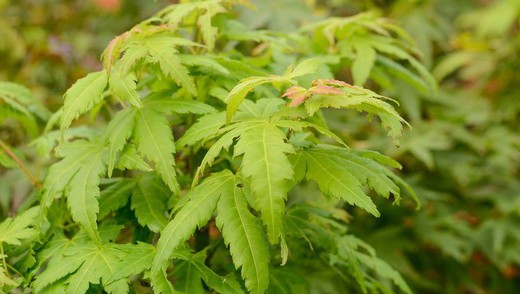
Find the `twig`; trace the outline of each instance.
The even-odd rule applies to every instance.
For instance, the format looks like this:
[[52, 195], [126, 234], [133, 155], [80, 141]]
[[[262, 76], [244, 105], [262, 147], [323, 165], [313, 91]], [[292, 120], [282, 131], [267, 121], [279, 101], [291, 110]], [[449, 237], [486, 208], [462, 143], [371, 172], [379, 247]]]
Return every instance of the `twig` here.
[[34, 176], [32, 174], [27, 168], [26, 166], [20, 158], [1, 140], [0, 141], [0, 146], [6, 153], [9, 156], [14, 160], [28, 178], [33, 186], [37, 187], [38, 188], [42, 188], [42, 186], [39, 180]]
[[7, 263], [5, 259], [4, 248], [3, 250], [3, 245], [0, 241], [0, 252], [2, 259], [3, 267], [5, 270], [6, 276], [10, 279], [11, 277], [9, 273], [9, 271], [7, 267]]

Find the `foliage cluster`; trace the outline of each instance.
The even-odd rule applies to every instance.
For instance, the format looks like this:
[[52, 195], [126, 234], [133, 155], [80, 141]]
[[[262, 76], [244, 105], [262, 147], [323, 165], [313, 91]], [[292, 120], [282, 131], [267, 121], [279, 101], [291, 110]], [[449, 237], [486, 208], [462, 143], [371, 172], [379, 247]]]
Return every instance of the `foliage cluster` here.
[[[108, 44], [102, 55], [102, 67], [80, 65], [75, 73], [66, 70], [64, 63], [44, 57], [24, 57], [24, 52], [37, 52], [25, 43], [45, 39], [47, 32], [35, 32], [30, 21], [22, 32], [0, 22], [0, 27], [11, 39], [0, 50], [10, 53], [1, 61], [12, 69], [0, 73], [0, 145], [0, 258], [0, 292], [31, 291], [38, 293], [206, 293], [238, 293], [451, 292], [511, 292], [518, 284], [520, 230], [519, 129], [515, 66], [520, 63], [519, 4], [512, 0], [497, 0], [483, 7], [469, 0], [446, 6], [446, 0], [406, 1], [269, 1], [203, 0], [170, 5], [143, 22], [110, 40], [98, 35], [94, 44]], [[9, 14], [24, 6], [0, 6]], [[55, 75], [42, 81], [42, 69]], [[413, 127], [401, 136], [407, 119]], [[140, 9], [120, 12], [135, 17]], [[85, 19], [100, 18], [97, 10]], [[67, 91], [63, 88], [79, 76]], [[57, 98], [62, 88], [63, 105]]]

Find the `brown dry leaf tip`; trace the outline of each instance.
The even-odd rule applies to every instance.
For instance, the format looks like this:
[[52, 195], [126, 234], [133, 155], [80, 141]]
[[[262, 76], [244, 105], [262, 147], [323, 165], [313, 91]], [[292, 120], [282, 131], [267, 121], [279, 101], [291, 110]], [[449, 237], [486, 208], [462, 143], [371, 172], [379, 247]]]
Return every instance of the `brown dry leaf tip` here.
[[344, 94], [343, 90], [340, 89], [332, 86], [323, 85], [320, 85], [312, 87], [309, 90], [310, 93], [314, 94], [333, 95], [340, 95]]
[[299, 86], [293, 86], [289, 88], [283, 93], [282, 97], [286, 97], [291, 100], [292, 100], [289, 104], [290, 107], [294, 107], [299, 105], [308, 98], [309, 94], [307, 90], [307, 89], [304, 88]]

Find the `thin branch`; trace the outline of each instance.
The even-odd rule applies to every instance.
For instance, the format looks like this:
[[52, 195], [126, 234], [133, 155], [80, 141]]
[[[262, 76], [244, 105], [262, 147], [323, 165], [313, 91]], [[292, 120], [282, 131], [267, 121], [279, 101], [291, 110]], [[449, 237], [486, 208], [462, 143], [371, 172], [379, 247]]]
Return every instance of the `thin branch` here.
[[7, 263], [5, 257], [3, 245], [0, 241], [0, 254], [2, 258], [3, 267], [5, 270], [6, 276], [10, 279], [11, 277], [9, 273], [9, 271], [7, 267]]
[[6, 153], [6, 154], [14, 160], [28, 178], [32, 185], [38, 188], [42, 188], [42, 186], [39, 180], [34, 176], [32, 174], [28, 169], [27, 167], [19, 157], [11, 150], [7, 144], [5, 144], [1, 139], [0, 141], [0, 146]]

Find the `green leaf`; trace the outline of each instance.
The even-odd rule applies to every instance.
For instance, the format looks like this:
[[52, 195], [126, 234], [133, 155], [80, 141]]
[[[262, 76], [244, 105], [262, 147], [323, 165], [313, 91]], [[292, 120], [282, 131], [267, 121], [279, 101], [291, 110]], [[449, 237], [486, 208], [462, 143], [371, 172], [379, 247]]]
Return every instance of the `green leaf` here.
[[395, 110], [390, 104], [382, 100], [381, 98], [386, 98], [366, 89], [355, 86], [344, 86], [345, 95], [314, 95], [305, 101], [305, 107], [309, 115], [313, 115], [317, 110], [323, 107], [354, 109], [358, 111], [364, 111], [370, 114], [379, 116], [382, 125], [388, 132], [389, 136], [393, 139], [396, 144], [398, 143], [398, 138], [401, 134], [403, 126], [406, 122]]
[[176, 143], [177, 149], [187, 145], [190, 146], [197, 142], [215, 135], [225, 124], [225, 112], [211, 114], [203, 116], [184, 133], [184, 134]]
[[166, 204], [173, 193], [166, 187], [160, 179], [152, 175], [141, 177], [134, 187], [133, 194], [131, 200], [131, 207], [135, 212], [138, 221], [141, 225], [146, 226], [152, 231], [157, 233], [163, 229], [167, 224], [168, 220], [165, 214], [166, 210]]
[[173, 286], [168, 279], [167, 272], [166, 274], [165, 270], [161, 270], [154, 274], [153, 271], [150, 275], [150, 278], [154, 293], [163, 294], [176, 294], [183, 293], [178, 291], [173, 287]]
[[111, 212], [116, 210], [122, 207], [127, 203], [130, 196], [133, 190], [135, 185], [135, 181], [128, 179], [123, 178], [103, 190], [100, 195], [99, 204], [98, 220], [101, 220]]
[[168, 114], [184, 114], [188, 113], [199, 114], [205, 114], [217, 112], [215, 108], [205, 103], [195, 100], [181, 99], [177, 99], [164, 95], [155, 95], [145, 99], [144, 103], [147, 108], [152, 109], [156, 111]]
[[217, 208], [217, 214], [216, 221], [226, 244], [229, 248], [235, 268], [241, 268], [241, 274], [245, 281], [246, 288], [252, 293], [264, 293], [268, 286], [269, 282], [269, 274], [268, 267], [270, 259], [269, 249], [263, 228], [260, 222], [249, 210], [246, 199], [242, 190], [238, 187], [235, 179], [231, 193], [223, 194], [220, 199]]
[[179, 187], [176, 178], [174, 154], [175, 152], [175, 146], [173, 140], [173, 135], [166, 118], [163, 114], [145, 108], [137, 111], [135, 122], [134, 136], [137, 146], [137, 150], [148, 159], [154, 163], [156, 170], [163, 180], [174, 193], [179, 192]]
[[134, 73], [129, 73], [125, 74], [118, 66], [110, 71], [109, 85], [110, 89], [115, 96], [123, 100], [128, 102], [134, 106], [140, 108], [143, 106], [138, 93], [136, 89], [137, 87], [137, 78]]
[[226, 170], [212, 175], [206, 179], [199, 185], [194, 188], [185, 196], [188, 199], [181, 208], [178, 209], [172, 221], [171, 220], [161, 233], [157, 246], [157, 253], [154, 259], [152, 269], [152, 276], [154, 276], [162, 269], [177, 247], [191, 236], [197, 227], [201, 227], [207, 223], [212, 216], [219, 198], [225, 194], [232, 193], [234, 177], [232, 173]]
[[32, 113], [39, 117], [43, 119], [47, 119], [50, 114], [48, 110], [33, 96], [30, 90], [23, 86], [12, 82], [0, 81], [0, 101], [6, 102], [1, 104], [0, 105], [1, 110], [5, 104], [12, 108], [14, 110], [24, 115], [27, 119], [34, 120]]
[[123, 56], [119, 62], [120, 70], [124, 73], [132, 72], [131, 71], [132, 69], [138, 62], [146, 57], [148, 53], [148, 51], [146, 47], [137, 45], [135, 45], [127, 48], [126, 48]]
[[198, 66], [207, 68], [215, 71], [225, 76], [230, 75], [230, 71], [225, 67], [216, 61], [214, 57], [205, 55], [195, 55], [179, 54], [182, 63], [189, 66]]
[[[174, 274], [177, 280], [176, 287], [183, 289], [185, 293], [190, 293], [194, 292], [193, 288], [187, 289], [189, 287], [201, 285], [200, 280], [202, 280], [210, 287], [219, 293], [243, 293], [243, 290], [239, 283], [231, 276], [223, 278], [216, 273], [206, 265], [207, 253], [205, 249], [194, 254], [192, 254], [186, 249], [180, 249], [175, 251], [173, 255], [175, 259], [179, 259], [182, 261], [175, 264], [174, 270]], [[193, 280], [197, 282], [189, 286], [189, 281]]]
[[108, 79], [106, 70], [102, 70], [102, 71], [91, 73], [80, 79], [68, 89], [64, 96], [63, 112], [60, 121], [60, 129], [63, 131], [70, 126], [71, 122], [82, 114], [86, 112], [101, 101], [103, 97], [103, 93]]
[[109, 156], [108, 161], [108, 176], [111, 177], [116, 161], [116, 156], [118, 152], [122, 150], [131, 136], [134, 129], [136, 112], [135, 109], [128, 108], [118, 112], [112, 119], [106, 128], [103, 136], [103, 140], [108, 143], [108, 152]]
[[211, 166], [216, 158], [220, 153], [224, 149], [228, 149], [233, 144], [233, 140], [238, 137], [244, 132], [250, 129], [256, 128], [260, 124], [264, 124], [266, 119], [262, 118], [263, 119], [252, 120], [248, 120], [241, 122], [232, 124], [220, 130], [224, 134], [215, 142], [214, 142], [204, 157], [195, 174], [193, 183], [196, 184], [199, 178], [203, 173], [206, 166]]
[[[107, 292], [114, 293], [126, 292], [121, 290], [128, 289], [126, 281], [119, 279], [113, 279], [116, 275], [121, 275], [120, 271], [124, 265], [131, 267], [135, 259], [135, 254], [140, 253], [145, 253], [143, 247], [149, 251], [150, 245], [129, 245], [107, 244], [100, 246], [91, 242], [79, 243], [72, 243], [66, 248], [60, 252], [54, 254], [45, 271], [38, 275], [33, 285], [35, 290], [39, 293], [41, 289], [48, 286], [61, 279], [65, 279], [65, 284], [68, 284], [66, 293], [86, 293], [90, 284], [102, 284]], [[134, 273], [136, 268], [124, 268], [126, 273], [130, 272]]]
[[244, 79], [239, 82], [229, 93], [226, 98], [227, 106], [226, 122], [229, 123], [248, 93], [258, 86], [266, 83], [281, 82], [289, 82], [287, 78], [279, 76], [270, 75], [265, 77], [259, 76], [255, 76]]
[[[96, 230], [96, 214], [98, 210], [98, 203], [96, 198], [99, 196], [99, 184], [100, 176], [106, 172], [105, 161], [106, 163], [106, 151], [103, 146], [95, 142], [89, 142], [81, 140], [77, 140], [72, 143], [64, 143], [60, 148], [60, 155], [65, 158], [50, 167], [49, 172], [44, 183], [44, 189], [41, 201], [41, 217], [45, 217], [47, 208], [51, 205], [54, 199], [59, 197], [64, 191], [68, 199], [68, 203], [74, 220], [80, 223], [95, 240], [99, 239]], [[68, 186], [70, 189], [65, 191]]]
[[204, 41], [209, 52], [213, 51], [218, 30], [217, 28], [212, 26], [212, 18], [217, 14], [226, 12], [225, 6], [224, 8], [219, 1], [207, 1], [199, 3], [199, 9], [203, 9], [205, 12], [198, 17], [197, 24], [200, 28], [201, 34]]
[[[11, 286], [15, 287], [18, 286], [19, 283], [18, 283], [7, 276], [5, 270], [1, 265], [0, 267], [0, 286]], [[0, 291], [2, 291], [2, 288], [0, 288]]]
[[269, 241], [274, 244], [278, 242], [279, 238], [283, 236], [283, 217], [285, 210], [285, 201], [289, 188], [289, 184], [293, 177], [293, 171], [292, 166], [286, 155], [288, 153], [295, 153], [292, 145], [285, 142], [286, 137], [284, 132], [277, 127], [274, 123], [266, 122], [250, 129], [245, 130], [241, 133], [239, 142], [235, 146], [235, 156], [244, 155], [241, 166], [243, 174], [250, 179], [255, 203], [254, 207], [261, 211], [261, 218], [266, 226], [269, 237]]
[[178, 3], [167, 7], [158, 13], [158, 15], [168, 22], [171, 26], [177, 27], [182, 21], [186, 17], [197, 9], [200, 3], [186, 2], [184, 3]]
[[137, 151], [134, 145], [129, 144], [125, 146], [125, 147], [121, 153], [118, 162], [117, 160], [116, 168], [123, 170], [127, 169], [132, 170], [139, 170], [147, 172], [153, 171], [153, 170]]
[[198, 272], [194, 263], [189, 261], [184, 261], [176, 262], [174, 268], [174, 272], [173, 272], [176, 282], [175, 287], [184, 293], [205, 294], [203, 283], [202, 285], [202, 278], [199, 272]]
[[356, 51], [356, 57], [352, 65], [352, 70], [354, 82], [356, 86], [361, 86], [365, 83], [369, 76], [376, 59], [376, 52], [373, 47], [365, 42], [355, 42], [354, 47]]
[[288, 79], [294, 79], [294, 78], [310, 74], [315, 74], [318, 72], [318, 68], [322, 65], [327, 62], [326, 58], [322, 57], [312, 57], [314, 58], [309, 58], [299, 63], [287, 76]]
[[[106, 173], [105, 157], [106, 151], [94, 142], [90, 148], [96, 151], [83, 163], [81, 167], [68, 184], [69, 189], [68, 194], [67, 201], [73, 220], [81, 225], [90, 237], [95, 241], [99, 241], [99, 234], [97, 230], [97, 214], [99, 210], [98, 200], [97, 199], [100, 195], [99, 185], [101, 176]], [[85, 149], [82, 145], [79, 149]]]
[[149, 244], [140, 242], [136, 245], [132, 244], [126, 244], [121, 247], [124, 251], [129, 253], [121, 259], [122, 260], [115, 265], [114, 274], [106, 281], [107, 285], [113, 282], [133, 275], [137, 275], [142, 272], [150, 268], [152, 263], [153, 257], [155, 253], [155, 247]]
[[5, 243], [17, 246], [21, 245], [22, 240], [28, 239], [36, 237], [38, 233], [33, 227], [39, 212], [39, 207], [34, 207], [20, 214], [14, 218], [8, 218], [3, 221], [0, 225], [0, 244]]
[[350, 152], [335, 147], [334, 150], [327, 150], [330, 156], [335, 158], [337, 162], [343, 165], [353, 171], [353, 175], [358, 179], [360, 183], [367, 185], [380, 195], [388, 198], [392, 193], [395, 197], [396, 204], [400, 201], [399, 193], [399, 189], [395, 183], [387, 176], [388, 170], [375, 161], [368, 157], [363, 157], [364, 151], [358, 152], [353, 150]]
[[177, 50], [173, 47], [176, 43], [176, 38], [171, 38], [164, 36], [157, 36], [146, 39], [144, 44], [149, 52], [148, 60], [152, 63], [158, 63], [163, 73], [174, 80], [178, 84], [184, 88], [195, 97], [197, 95], [197, 91], [193, 79], [189, 74], [188, 70], [183, 66], [180, 58], [177, 53]]
[[[319, 185], [320, 189], [324, 194], [333, 196], [344, 200], [350, 204], [355, 205], [378, 217], [380, 214], [377, 209], [371, 198], [365, 194], [361, 187], [361, 183], [355, 175], [356, 171], [351, 169], [340, 161], [338, 161], [338, 157], [327, 149], [314, 148], [300, 151], [298, 155], [300, 160], [304, 160], [307, 168], [306, 175], [307, 179], [315, 181]], [[293, 160], [297, 158], [293, 156]]]
[[[354, 258], [358, 263], [371, 269], [379, 276], [390, 279], [401, 291], [412, 294], [412, 292], [408, 285], [398, 272], [385, 262], [377, 257], [373, 248], [361, 240], [351, 235], [347, 235], [338, 239], [338, 252], [340, 257], [344, 260], [348, 258]], [[352, 266], [356, 266], [354, 263]]]

